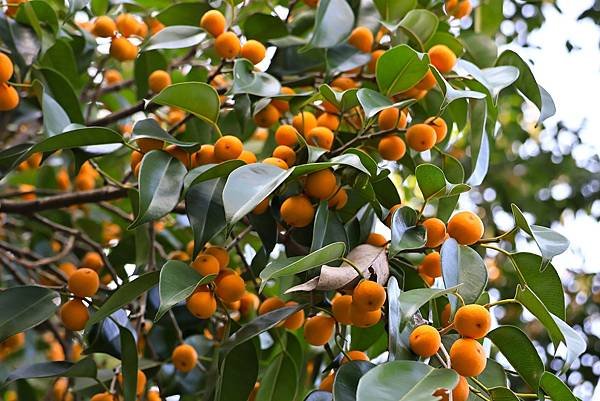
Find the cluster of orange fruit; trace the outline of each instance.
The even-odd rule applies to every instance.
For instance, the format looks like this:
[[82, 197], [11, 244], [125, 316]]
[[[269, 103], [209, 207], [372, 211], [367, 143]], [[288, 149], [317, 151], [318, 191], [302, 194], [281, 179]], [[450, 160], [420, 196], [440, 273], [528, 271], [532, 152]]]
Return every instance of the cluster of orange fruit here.
[[0, 52], [0, 111], [9, 111], [15, 109], [19, 104], [20, 100], [18, 92], [8, 81], [12, 76], [14, 72], [14, 67], [11, 59], [5, 54]]
[[108, 16], [100, 16], [95, 19], [91, 28], [91, 33], [98, 37], [107, 38], [111, 38], [110, 55], [120, 61], [134, 60], [138, 54], [138, 46], [130, 41], [129, 38], [134, 37], [144, 38], [148, 32], [148, 26], [144, 21], [131, 14], [125, 13], [120, 15], [114, 20]]
[[59, 310], [59, 314], [65, 328], [74, 331], [83, 330], [89, 318], [89, 313], [88, 308], [84, 302], [85, 298], [93, 297], [98, 291], [100, 284], [99, 272], [104, 268], [104, 263], [101, 256], [95, 252], [89, 252], [85, 254], [80, 263], [80, 268], [76, 268], [72, 263], [62, 263], [59, 267], [68, 278], [67, 289], [72, 293], [73, 298], [63, 304]]

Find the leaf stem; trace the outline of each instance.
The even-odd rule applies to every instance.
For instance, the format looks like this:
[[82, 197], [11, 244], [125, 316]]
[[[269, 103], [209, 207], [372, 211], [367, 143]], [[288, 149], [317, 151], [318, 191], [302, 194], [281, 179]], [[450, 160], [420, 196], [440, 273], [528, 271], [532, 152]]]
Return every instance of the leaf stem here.
[[359, 276], [360, 277], [364, 279], [365, 277], [363, 273], [357, 265], [352, 261], [344, 257], [342, 257], [341, 260], [351, 266], [356, 272]]

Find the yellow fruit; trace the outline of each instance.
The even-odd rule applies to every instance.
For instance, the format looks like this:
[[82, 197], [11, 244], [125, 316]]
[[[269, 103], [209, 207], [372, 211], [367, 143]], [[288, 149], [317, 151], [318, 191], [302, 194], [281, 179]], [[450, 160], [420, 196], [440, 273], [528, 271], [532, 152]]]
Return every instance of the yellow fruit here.
[[224, 248], [219, 246], [210, 246], [205, 249], [205, 253], [209, 254], [215, 257], [216, 257], [219, 262], [220, 268], [222, 270], [226, 268], [229, 264], [229, 255], [228, 251]]
[[483, 338], [488, 332], [491, 326], [491, 317], [489, 311], [483, 306], [476, 304], [461, 306], [455, 314], [454, 322], [455, 328], [461, 336], [476, 339]]
[[382, 307], [386, 299], [386, 293], [384, 288], [379, 284], [375, 282], [367, 280], [362, 280], [354, 289], [352, 297], [352, 304], [356, 307], [365, 311], [370, 312], [378, 310]]
[[198, 360], [198, 356], [197, 352], [193, 346], [186, 344], [182, 344], [174, 348], [172, 355], [172, 361], [174, 365], [177, 370], [185, 373], [189, 372], [194, 369]]
[[432, 278], [436, 278], [441, 276], [442, 274], [441, 258], [439, 253], [434, 251], [434, 252], [427, 254], [424, 258], [421, 264], [418, 269], [418, 272]]
[[304, 190], [307, 195], [322, 200], [326, 199], [333, 195], [337, 187], [337, 180], [335, 175], [331, 169], [325, 169], [309, 174], [306, 178], [304, 185]]
[[405, 155], [406, 151], [406, 146], [403, 140], [399, 137], [395, 135], [389, 135], [382, 138], [379, 142], [378, 147], [378, 151], [382, 158], [382, 159], [390, 161], [396, 161], [401, 159]]
[[429, 49], [428, 53], [430, 60], [431, 64], [435, 66], [441, 73], [447, 73], [451, 72], [455, 65], [457, 61], [457, 57], [451, 49], [444, 45], [435, 45]]
[[366, 27], [360, 26], [353, 30], [348, 40], [349, 44], [355, 47], [361, 51], [366, 53], [370, 52], [373, 45], [374, 39], [373, 33]]
[[425, 246], [431, 248], [435, 248], [441, 245], [444, 241], [446, 237], [446, 227], [443, 221], [437, 218], [428, 218], [422, 223], [426, 231], [427, 242], [426, 242]]
[[12, 76], [14, 71], [14, 67], [11, 59], [5, 54], [0, 52], [0, 83], [4, 83], [8, 81], [11, 77]]
[[451, 366], [459, 375], [467, 377], [477, 376], [483, 372], [486, 366], [487, 361], [484, 348], [480, 343], [473, 339], [463, 338], [464, 339], [459, 339], [454, 342], [449, 352], [450, 356]]
[[374, 246], [382, 247], [386, 245], [388, 241], [387, 241], [386, 237], [378, 233], [370, 233], [366, 241], [366, 243]]
[[89, 312], [87, 308], [81, 300], [74, 299], [69, 301], [62, 305], [60, 309], [60, 316], [64, 326], [69, 330], [74, 331], [79, 331], [84, 329], [86, 324], [89, 319]]
[[445, 138], [447, 134], [448, 128], [446, 123], [444, 119], [440, 117], [429, 117], [424, 123], [429, 125], [433, 128], [436, 133], [436, 143], [442, 142]]
[[320, 346], [327, 343], [333, 334], [335, 325], [335, 320], [328, 316], [318, 315], [307, 319], [304, 325], [304, 337], [308, 343], [314, 346]]
[[117, 37], [112, 39], [110, 50], [110, 55], [116, 59], [120, 61], [126, 61], [133, 60], [137, 57], [138, 51], [138, 47], [130, 42], [129, 40], [124, 37]]
[[72, 273], [68, 280], [68, 290], [78, 297], [90, 297], [96, 294], [100, 283], [98, 274], [94, 270], [87, 268], [82, 268]]
[[212, 255], [204, 253], [199, 253], [191, 264], [191, 267], [203, 276], [218, 274], [220, 270], [219, 262], [216, 257]]
[[240, 155], [243, 149], [243, 145], [239, 138], [231, 135], [227, 135], [220, 138], [215, 142], [214, 149], [214, 155], [218, 161], [223, 161], [235, 159]]
[[217, 304], [215, 299], [212, 293], [206, 289], [198, 290], [189, 297], [186, 303], [187, 308], [192, 314], [198, 318], [203, 319], [207, 319], [213, 315], [217, 308]]
[[226, 24], [226, 20], [223, 14], [217, 10], [210, 10], [203, 15], [200, 22], [200, 26], [214, 37], [218, 37], [225, 32]]
[[168, 86], [171, 85], [171, 77], [167, 71], [161, 70], [156, 70], [149, 75], [148, 80], [148, 85], [150, 89], [153, 93], [157, 93], [161, 91]]
[[20, 100], [19, 95], [16, 89], [12, 86], [6, 83], [0, 83], [0, 111], [9, 111], [15, 109], [19, 104]]
[[348, 196], [347, 191], [343, 188], [339, 188], [335, 193], [328, 201], [328, 207], [332, 209], [338, 210], [342, 209], [346, 205], [348, 200]]
[[466, 245], [472, 245], [482, 238], [484, 231], [484, 227], [480, 217], [469, 211], [462, 211], [452, 216], [448, 223], [447, 229], [449, 236], [455, 239], [459, 244]]
[[249, 60], [254, 64], [258, 64], [264, 59], [266, 54], [266, 50], [265, 46], [261, 43], [255, 40], [249, 40], [241, 47], [241, 56]]
[[268, 105], [257, 113], [254, 117], [254, 121], [259, 127], [268, 128], [274, 125], [279, 120], [280, 116], [279, 110], [274, 106], [272, 104], [268, 104]]
[[241, 46], [239, 38], [232, 32], [224, 32], [216, 38], [215, 43], [215, 49], [218, 54], [223, 58], [227, 59], [231, 59], [237, 57], [241, 50]]
[[339, 118], [334, 114], [328, 113], [322, 113], [317, 119], [317, 126], [321, 127], [325, 127], [331, 130], [332, 131], [336, 131], [338, 128], [340, 124]]
[[426, 124], [415, 124], [408, 128], [406, 135], [406, 139], [409, 147], [416, 151], [421, 152], [427, 151], [435, 146], [436, 140], [437, 138], [435, 130], [430, 126]]
[[329, 128], [325, 127], [314, 127], [305, 135], [306, 141], [309, 145], [320, 147], [325, 149], [330, 150], [332, 146], [334, 138], [334, 134]]
[[299, 113], [293, 117], [292, 124], [295, 129], [301, 134], [306, 136], [308, 132], [310, 132], [313, 128], [317, 127], [317, 120], [313, 113], [306, 111]]
[[270, 157], [265, 159], [261, 162], [263, 163], [275, 166], [285, 170], [287, 170], [289, 167], [285, 161], [277, 157]]
[[409, 337], [409, 344], [412, 351], [416, 354], [424, 358], [433, 356], [439, 350], [441, 343], [441, 337], [437, 329], [428, 325], [421, 325], [414, 329]]
[[106, 16], [99, 16], [95, 21], [92, 30], [92, 34], [99, 37], [111, 37], [116, 33], [117, 27], [114, 21], [110, 17]]
[[273, 156], [282, 160], [286, 163], [288, 167], [294, 166], [296, 159], [296, 154], [293, 149], [288, 146], [280, 145], [275, 148], [273, 152]]
[[352, 324], [351, 313], [352, 295], [339, 295], [334, 297], [332, 301], [332, 312], [335, 318], [339, 323], [348, 325]]
[[292, 146], [296, 144], [298, 139], [297, 139], [298, 132], [293, 126], [289, 125], [282, 125], [277, 128], [275, 135], [275, 140], [278, 145]]

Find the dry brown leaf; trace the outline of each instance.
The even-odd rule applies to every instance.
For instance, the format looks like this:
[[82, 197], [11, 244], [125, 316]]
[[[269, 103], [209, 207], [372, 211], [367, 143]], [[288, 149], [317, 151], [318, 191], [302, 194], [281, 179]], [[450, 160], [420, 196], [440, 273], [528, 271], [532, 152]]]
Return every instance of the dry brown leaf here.
[[[302, 291], [323, 290], [340, 290], [354, 287], [359, 278], [358, 273], [348, 264], [344, 262], [338, 267], [323, 265], [321, 268], [320, 275], [306, 282], [288, 289], [286, 293]], [[387, 282], [389, 275], [389, 266], [386, 253], [384, 248], [366, 244], [362, 244], [353, 249], [348, 255], [347, 259], [351, 260], [359, 269], [365, 277], [369, 277], [375, 273], [378, 283], [383, 285]]]

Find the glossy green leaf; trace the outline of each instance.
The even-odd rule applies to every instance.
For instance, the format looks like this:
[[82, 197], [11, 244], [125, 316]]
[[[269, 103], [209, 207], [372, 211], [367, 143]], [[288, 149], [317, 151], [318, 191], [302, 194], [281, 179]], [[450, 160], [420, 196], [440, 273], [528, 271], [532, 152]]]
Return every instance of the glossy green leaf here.
[[58, 377], [67, 377], [71, 378], [78, 377], [82, 377], [95, 378], [97, 374], [97, 368], [93, 358], [87, 357], [75, 363], [66, 361], [46, 362], [38, 363], [21, 367], [11, 372], [7, 377], [3, 385], [5, 385], [16, 380], [23, 379]]
[[358, 89], [353, 88], [341, 92], [331, 88], [328, 84], [324, 84], [319, 87], [319, 92], [325, 100], [331, 103], [335, 106], [341, 111], [346, 111], [358, 105], [359, 103], [357, 96]]
[[446, 186], [446, 179], [442, 170], [433, 164], [425, 163], [417, 166], [415, 173], [418, 184], [423, 196], [426, 200], [441, 192], [445, 192]]
[[221, 365], [214, 400], [217, 401], [247, 401], [249, 395], [253, 389], [257, 379], [259, 368], [259, 359], [255, 345], [251, 340], [238, 345], [230, 352], [225, 357]]
[[463, 45], [466, 52], [465, 57], [481, 68], [492, 67], [496, 61], [498, 50], [494, 41], [487, 35], [479, 33], [467, 32], [463, 32], [459, 37], [459, 39]]
[[162, 23], [168, 26], [175, 25], [188, 25], [196, 27], [199, 26], [199, 22], [203, 14], [212, 8], [206, 3], [198, 1], [188, 1], [168, 5], [170, 6], [161, 10], [155, 17]]
[[41, 67], [37, 69], [43, 76], [48, 88], [51, 92], [54, 99], [58, 102], [68, 115], [71, 122], [82, 124], [84, 120], [79, 101], [72, 83], [60, 72], [48, 67]]
[[109, 0], [90, 0], [90, 8], [93, 14], [97, 16], [100, 16], [105, 15], [108, 9], [109, 4]]
[[180, 147], [192, 147], [197, 146], [198, 143], [181, 141], [177, 139], [160, 127], [160, 126], [156, 120], [152, 118], [141, 120], [134, 125], [131, 136], [131, 140], [134, 141], [140, 138], [150, 138], [164, 141], [169, 144], [174, 144]]
[[52, 290], [46, 288], [35, 286], [18, 286], [4, 290], [0, 292], [0, 342], [13, 335], [36, 326], [53, 316], [61, 302], [59, 294]]
[[389, 253], [390, 257], [393, 257], [402, 251], [418, 249], [424, 246], [426, 242], [426, 235], [425, 228], [421, 225], [417, 225], [417, 215], [414, 209], [405, 206], [395, 211], [392, 217], [391, 238]]
[[136, 341], [131, 331], [127, 328], [122, 326], [118, 326], [119, 330], [120, 343], [121, 347], [121, 368], [123, 393], [124, 401], [134, 401], [137, 399], [138, 359], [137, 346]]
[[353, 28], [354, 16], [352, 9], [348, 3], [344, 0], [321, 0], [318, 4], [312, 36], [309, 41], [309, 46], [319, 48], [329, 48], [338, 44], [348, 36]]
[[278, 38], [288, 35], [288, 30], [284, 21], [280, 18], [272, 15], [260, 13], [256, 13], [249, 16], [243, 23], [243, 29], [245, 36], [249, 39], [257, 40], [265, 43], [271, 39]]
[[217, 275], [202, 276], [187, 264], [183, 262], [174, 260], [169, 260], [163, 266], [160, 271], [159, 286], [160, 306], [153, 321], [157, 322], [167, 312], [174, 306], [188, 298], [195, 290], [198, 286], [206, 284], [214, 280]]
[[336, 373], [333, 390], [334, 396], [336, 401], [356, 401], [356, 393], [359, 381], [362, 376], [376, 366], [374, 364], [367, 361], [351, 361], [351, 362], [343, 364]]
[[407, 291], [401, 292], [399, 297], [399, 301], [401, 314], [401, 330], [418, 310], [429, 301], [438, 297], [450, 294], [455, 293], [460, 286], [445, 289], [423, 288], [419, 288]]
[[43, 118], [43, 130], [46, 135], [50, 136], [54, 136], [62, 133], [71, 122], [69, 116], [59, 103], [45, 90], [45, 88], [40, 81], [36, 79], [33, 81], [31, 90], [36, 95], [38, 102], [41, 106]]
[[254, 65], [249, 61], [245, 59], [238, 59], [234, 61], [233, 78], [233, 84], [231, 92], [233, 94], [248, 94], [265, 97], [275, 96], [281, 92], [281, 85], [277, 79], [267, 73], [254, 71]]
[[260, 290], [262, 291], [268, 280], [300, 273], [326, 264], [340, 259], [344, 254], [346, 250], [346, 245], [342, 242], [337, 242], [328, 245], [320, 249], [305, 256], [282, 259], [271, 262], [260, 272], [261, 284]]
[[159, 281], [159, 271], [154, 271], [152, 272], [146, 273], [133, 280], [122, 285], [116, 290], [111, 295], [94, 314], [92, 314], [86, 326], [86, 331], [88, 331], [91, 326], [101, 321], [125, 305], [131, 302], [148, 290], [157, 285]]
[[490, 143], [486, 127], [488, 113], [486, 101], [480, 100], [471, 100], [469, 104], [470, 130], [471, 162], [472, 172], [466, 183], [472, 186], [480, 186], [488, 172], [490, 160]]
[[400, 327], [401, 323], [400, 318], [400, 296], [401, 292], [397, 280], [394, 276], [391, 276], [388, 281], [386, 291], [387, 289], [388, 311], [389, 309], [388, 318], [388, 339], [389, 361], [395, 360], [402, 353], [402, 342], [400, 338]]
[[261, 380], [261, 384], [256, 396], [256, 401], [277, 401], [285, 399], [294, 399], [298, 389], [298, 372], [294, 362], [286, 352], [283, 352], [270, 363]]
[[425, 45], [432, 37], [436, 31], [439, 20], [437, 16], [430, 11], [423, 9], [414, 9], [409, 11], [399, 24], [399, 28], [406, 34], [416, 43], [417, 43], [421, 51], [426, 51]]
[[552, 317], [560, 329], [564, 337], [564, 340], [567, 353], [564, 366], [562, 368], [562, 373], [566, 372], [576, 359], [586, 351], [586, 342], [577, 331], [576, 331], [568, 324], [556, 316], [552, 315]]
[[425, 45], [425, 49], [428, 50], [435, 45], [442, 44], [446, 46], [452, 50], [455, 54], [460, 56], [464, 51], [463, 45], [455, 36], [450, 33], [437, 30], [439, 31], [435, 32]]
[[223, 206], [223, 192], [226, 181], [226, 177], [221, 177], [198, 183], [191, 186], [185, 196], [186, 211], [194, 236], [194, 256], [204, 247], [207, 242], [226, 227], [225, 212]]
[[168, 70], [168, 62], [166, 57], [160, 50], [154, 50], [140, 53], [134, 62], [134, 80], [136, 89], [137, 99], [145, 99], [148, 95], [149, 91], [148, 78], [151, 73], [157, 70]]
[[152, 103], [174, 107], [181, 109], [190, 113], [202, 120], [215, 125], [219, 117], [220, 105], [219, 95], [213, 87], [205, 83], [197, 82], [185, 82], [182, 83], [170, 85], [149, 101]]
[[470, 90], [457, 89], [448, 83], [442, 74], [441, 74], [433, 67], [431, 67], [431, 71], [432, 71], [441, 90], [444, 97], [439, 109], [444, 110], [451, 104], [455, 101], [461, 99], [484, 99], [486, 96], [486, 94], [481, 92]]
[[377, 366], [369, 371], [360, 379], [357, 391], [357, 401], [437, 401], [438, 397], [432, 395], [438, 388], [454, 388], [458, 382], [459, 377], [453, 370], [441, 368], [437, 369], [421, 362], [409, 361], [391, 361]]
[[423, 54], [419, 54], [407, 45], [400, 45], [386, 51], [378, 60], [376, 70], [376, 75], [377, 83], [381, 92], [386, 96], [390, 96], [408, 90], [420, 81], [426, 74], [429, 69], [429, 61], [427, 56]]
[[366, 65], [371, 60], [371, 53], [364, 53], [355, 47], [346, 43], [344, 43], [327, 49], [326, 58], [327, 62], [326, 66], [330, 74], [337, 74], [359, 67]]
[[491, 95], [495, 98], [499, 95], [500, 91], [516, 82], [520, 74], [519, 70], [513, 66], [504, 66], [481, 69], [472, 63], [463, 59], [457, 61], [457, 69], [462, 69], [469, 75], [478, 81], [486, 87]]
[[240, 167], [233, 171], [229, 176], [223, 190], [223, 202], [226, 219], [232, 224], [238, 221], [251, 211], [263, 200], [267, 197], [289, 177], [293, 170], [286, 170], [270, 165], [262, 163], [255, 163]]
[[173, 210], [178, 204], [183, 184], [183, 179], [187, 171], [184, 165], [178, 159], [174, 158], [169, 154], [160, 150], [155, 150], [146, 154], [142, 160], [139, 175], [139, 201], [138, 212], [135, 221], [128, 227], [131, 229], [143, 224], [160, 218]]
[[489, 393], [492, 401], [520, 401], [520, 398], [516, 396], [514, 392], [508, 388], [504, 387], [497, 387], [489, 389]]
[[399, 20], [405, 16], [410, 10], [414, 9], [417, 5], [417, 0], [407, 0], [403, 1], [391, 0], [374, 0], [374, 3], [378, 11], [384, 21], [393, 22]]
[[518, 285], [517, 288], [515, 298], [517, 300], [535, 316], [536, 316], [548, 331], [548, 333], [555, 347], [557, 347], [564, 339], [563, 334], [550, 313], [546, 307], [531, 289], [525, 286]]
[[488, 333], [487, 337], [494, 343], [527, 384], [536, 391], [539, 387], [539, 382], [544, 370], [544, 366], [535, 348], [525, 333], [518, 328], [513, 326], [501, 326]]
[[[15, 18], [17, 22], [31, 26], [34, 30], [38, 30], [37, 26], [43, 24], [50, 28], [55, 33], [58, 31], [59, 23], [56, 12], [48, 2], [39, 0], [30, 0], [23, 7], [19, 7]], [[39, 31], [38, 33], [38, 37], [42, 36]]]
[[206, 39], [207, 35], [204, 30], [198, 27], [182, 25], [174, 26], [167, 26], [152, 36], [144, 45], [141, 49], [142, 52], [161, 49], [178, 49], [191, 47], [197, 45]]
[[541, 272], [540, 267], [542, 262], [542, 258], [536, 254], [521, 252], [523, 253], [516, 253], [511, 255], [510, 259], [514, 266], [519, 272], [518, 276], [523, 286], [529, 287], [542, 302], [550, 313], [559, 317], [565, 320], [565, 304], [564, 297], [558, 297], [555, 295], [563, 291], [562, 283], [559, 276], [552, 264], [548, 264], [545, 270]]
[[[442, 274], [445, 286], [450, 287], [460, 285], [458, 292], [467, 304], [475, 303], [486, 287], [488, 278], [487, 269], [483, 260], [479, 254], [473, 249], [467, 246], [459, 245], [453, 238], [449, 238], [444, 243], [440, 251], [442, 268]], [[458, 301], [457, 297], [450, 297], [450, 302], [454, 311], [456, 309]]]
[[304, 305], [296, 305], [294, 306], [286, 306], [261, 315], [244, 325], [227, 339], [223, 342], [221, 346], [224, 352], [228, 352], [238, 345], [251, 339], [259, 335], [259, 334], [272, 328], [291, 315], [304, 307]]
[[567, 250], [569, 246], [569, 240], [562, 235], [548, 228], [536, 225], [529, 225], [529, 224], [520, 210], [514, 203], [511, 206], [516, 225], [532, 237], [538, 246], [543, 258], [542, 266], [545, 266], [546, 262], [550, 260], [555, 256], [561, 254]]
[[371, 118], [381, 111], [392, 107], [402, 109], [411, 105], [415, 102], [413, 99], [409, 99], [394, 103], [388, 98], [374, 90], [366, 88], [362, 88], [357, 91], [357, 98], [364, 111], [367, 118]]
[[567, 385], [560, 379], [556, 376], [549, 372], [544, 372], [540, 380], [540, 386], [544, 392], [549, 396], [552, 401], [576, 401], [578, 400], [573, 394]]

